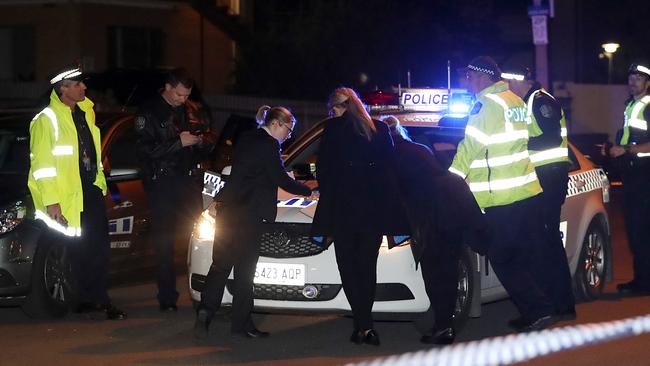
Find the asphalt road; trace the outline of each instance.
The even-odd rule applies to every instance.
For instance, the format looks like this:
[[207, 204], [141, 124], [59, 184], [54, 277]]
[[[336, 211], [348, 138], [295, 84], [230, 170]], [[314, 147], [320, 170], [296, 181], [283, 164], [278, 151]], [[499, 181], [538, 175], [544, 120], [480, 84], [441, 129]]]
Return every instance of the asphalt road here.
[[[254, 318], [259, 328], [273, 333], [269, 339], [254, 340], [230, 336], [227, 312], [214, 321], [209, 340], [197, 341], [191, 335], [194, 315], [187, 291], [187, 281], [185, 275], [177, 281], [181, 295], [179, 313], [163, 314], [158, 311], [155, 285], [151, 283], [118, 287], [110, 291], [114, 303], [128, 311], [129, 319], [122, 321], [107, 321], [73, 313], [62, 320], [46, 321], [29, 319], [17, 308], [0, 308], [0, 365], [286, 365], [337, 365], [389, 355], [429, 349], [418, 342], [419, 336], [414, 323], [402, 321], [380, 321], [375, 324], [383, 342], [380, 347], [352, 345], [347, 339], [351, 330], [351, 319], [335, 314], [306, 315], [302, 314], [255, 314]], [[605, 296], [601, 300], [577, 305], [578, 320], [560, 323], [556, 326], [606, 321], [650, 313], [650, 297], [622, 298], [615, 294], [615, 284], [631, 279], [631, 260], [622, 228], [622, 218], [615, 208], [612, 215], [614, 252], [614, 282], [607, 284]], [[650, 364], [649, 336], [639, 336], [564, 352], [529, 361], [529, 365], [646, 365]], [[460, 342], [507, 334], [506, 321], [517, 315], [511, 302], [506, 300], [484, 305], [482, 318], [469, 320], [456, 340]]]

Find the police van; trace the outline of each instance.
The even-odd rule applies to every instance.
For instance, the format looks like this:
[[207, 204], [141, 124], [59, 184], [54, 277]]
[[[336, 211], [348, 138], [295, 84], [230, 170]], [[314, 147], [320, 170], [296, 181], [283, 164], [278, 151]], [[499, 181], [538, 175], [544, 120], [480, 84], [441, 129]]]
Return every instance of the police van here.
[[[261, 250], [254, 281], [254, 300], [256, 308], [269, 310], [350, 311], [350, 306], [343, 290], [336, 262], [335, 246], [324, 248], [310, 239], [310, 227], [318, 201], [307, 201], [279, 189], [276, 223], [266, 223], [260, 246]], [[567, 198], [562, 210], [560, 227], [577, 297], [584, 300], [597, 298], [612, 275], [612, 259], [609, 221], [605, 207], [609, 199], [609, 183], [604, 172], [593, 164], [571, 144], [569, 148], [570, 178]], [[443, 166], [448, 167], [453, 159], [456, 147], [463, 136], [471, 101], [468, 95], [459, 90], [437, 89], [406, 89], [394, 94], [378, 92], [365, 98], [368, 108], [375, 117], [390, 114], [396, 116], [407, 130], [414, 141], [431, 147]], [[408, 240], [390, 251], [385, 237], [378, 254], [376, 296], [373, 313], [423, 314], [429, 310], [429, 303], [419, 268], [416, 269]], [[455, 317], [460, 323], [469, 316], [474, 317], [480, 316], [480, 304], [504, 298], [507, 294], [485, 257], [466, 249], [458, 262], [458, 296]], [[216, 213], [212, 203], [196, 221], [188, 249], [189, 287], [192, 300], [198, 303], [211, 262]], [[295, 178], [314, 185], [318, 173], [317, 152], [325, 120], [309, 130], [287, 149], [284, 157], [286, 169], [292, 172]], [[204, 180], [206, 184], [205, 194], [218, 196], [218, 191], [227, 181], [228, 167], [220, 174], [207, 172]], [[232, 303], [232, 273], [222, 299], [225, 305]]]

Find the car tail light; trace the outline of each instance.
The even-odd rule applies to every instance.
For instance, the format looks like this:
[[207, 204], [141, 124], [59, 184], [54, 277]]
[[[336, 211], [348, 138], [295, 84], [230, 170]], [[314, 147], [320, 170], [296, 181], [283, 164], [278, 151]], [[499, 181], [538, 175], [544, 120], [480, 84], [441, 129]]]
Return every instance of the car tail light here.
[[367, 107], [370, 112], [375, 112], [389, 110], [400, 110], [399, 94], [388, 92], [384, 92], [379, 90], [363, 94], [361, 97], [362, 100]]

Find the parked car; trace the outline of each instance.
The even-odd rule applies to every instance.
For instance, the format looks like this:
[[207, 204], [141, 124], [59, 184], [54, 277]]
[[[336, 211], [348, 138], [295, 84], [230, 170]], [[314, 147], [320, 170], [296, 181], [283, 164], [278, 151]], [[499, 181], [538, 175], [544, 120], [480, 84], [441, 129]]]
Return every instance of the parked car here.
[[[70, 268], [66, 254], [66, 247], [62, 243], [49, 240], [43, 234], [46, 227], [43, 222], [34, 219], [34, 210], [27, 184], [27, 176], [29, 169], [29, 123], [34, 114], [22, 114], [0, 118], [0, 306], [21, 306], [28, 315], [35, 317], [62, 317], [68, 310], [73, 293], [70, 278]], [[155, 259], [153, 246], [149, 239], [149, 208], [139, 175], [139, 169], [135, 153], [135, 138], [132, 115], [104, 116], [100, 114], [98, 120], [102, 135], [102, 156], [108, 187], [105, 203], [109, 222], [110, 246], [110, 277], [113, 283], [127, 281], [141, 280], [154, 275]], [[184, 266], [185, 244], [181, 240], [177, 258], [178, 268]]]
[[[269, 310], [350, 311], [350, 306], [342, 288], [335, 257], [335, 245], [325, 249], [311, 240], [309, 233], [317, 202], [304, 200], [279, 190], [278, 195], [278, 211], [275, 223], [267, 223], [260, 244], [261, 249], [254, 282], [255, 308]], [[563, 207], [560, 226], [577, 296], [582, 299], [595, 299], [602, 293], [606, 280], [611, 279], [612, 267], [609, 221], [605, 207], [609, 193], [609, 185], [606, 175], [571, 145], [569, 149], [570, 179], [567, 199]], [[430, 309], [419, 267], [416, 271], [408, 241], [389, 250], [386, 239], [380, 248], [378, 257], [376, 298], [373, 309], [374, 313], [401, 313], [420, 314]], [[449, 166], [458, 143], [463, 137], [466, 120], [459, 115], [449, 116], [423, 111], [383, 110], [379, 114], [392, 113], [398, 117], [414, 141], [431, 147], [444, 166]], [[504, 298], [508, 295], [494, 273], [488, 260], [467, 248], [459, 261], [458, 295], [456, 317], [460, 322], [469, 316], [480, 316], [480, 304]], [[204, 211], [196, 222], [188, 248], [189, 291], [193, 301], [198, 302], [210, 266], [216, 216], [214, 204]], [[287, 149], [284, 156], [286, 169], [292, 172], [297, 179], [307, 181], [314, 180], [318, 173], [317, 153], [325, 121], [315, 126]], [[208, 172], [205, 180], [209, 186], [204, 192], [218, 194], [213, 183], [227, 181], [228, 167], [220, 174]], [[231, 276], [222, 300], [224, 304], [232, 303]]]

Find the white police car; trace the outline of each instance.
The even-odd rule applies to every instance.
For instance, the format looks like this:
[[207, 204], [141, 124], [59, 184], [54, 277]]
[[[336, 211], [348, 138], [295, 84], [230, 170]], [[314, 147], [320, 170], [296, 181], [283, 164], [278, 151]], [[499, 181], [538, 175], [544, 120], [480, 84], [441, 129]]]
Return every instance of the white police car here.
[[[350, 307], [342, 287], [335, 259], [335, 246], [324, 249], [310, 240], [309, 232], [317, 202], [305, 201], [280, 190], [276, 222], [267, 224], [260, 244], [261, 251], [254, 283], [255, 307], [269, 309], [328, 311], [349, 311]], [[571, 162], [569, 192], [562, 210], [561, 228], [577, 296], [582, 299], [592, 299], [599, 296], [607, 279], [611, 278], [612, 268], [609, 222], [604, 203], [608, 201], [609, 183], [603, 171], [597, 168], [571, 145], [569, 156]], [[391, 99], [384, 95], [378, 99], [398, 101], [398, 105], [391, 106], [369, 103], [370, 108], [379, 114], [389, 113], [398, 117], [414, 141], [433, 147], [442, 164], [448, 166], [455, 152], [455, 147], [462, 138], [469, 104], [463, 98], [449, 98], [446, 89], [404, 90], [401, 95]], [[422, 313], [428, 311], [429, 303], [419, 269], [416, 269], [408, 242], [389, 250], [386, 241], [381, 245], [378, 258], [376, 298], [373, 309], [374, 313]], [[480, 304], [508, 296], [485, 258], [467, 249], [459, 262], [458, 299], [456, 313], [458, 319], [480, 315]], [[188, 259], [190, 292], [193, 300], [198, 302], [211, 261], [215, 214], [214, 206], [209, 206], [196, 223], [189, 245]], [[313, 181], [317, 173], [316, 156], [325, 121], [315, 126], [286, 149], [285, 164], [298, 180]], [[215, 182], [219, 186], [221, 177], [215, 173], [206, 176], [210, 193], [214, 193]], [[459, 104], [453, 108], [455, 113], [443, 117], [450, 99]], [[222, 302], [228, 305], [232, 300], [229, 281]], [[227, 181], [228, 168], [223, 174]]]

